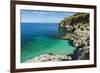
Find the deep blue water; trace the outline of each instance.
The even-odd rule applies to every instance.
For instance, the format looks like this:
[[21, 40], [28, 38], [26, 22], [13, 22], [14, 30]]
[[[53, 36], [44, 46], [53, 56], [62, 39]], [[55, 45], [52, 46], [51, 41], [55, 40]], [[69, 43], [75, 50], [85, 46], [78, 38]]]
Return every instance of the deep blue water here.
[[[34, 39], [34, 37], [38, 37], [38, 36], [46, 36], [46, 37], [50, 37], [50, 38], [60, 38], [61, 35], [63, 35], [63, 32], [60, 32], [58, 28], [58, 23], [23, 23], [21, 24], [21, 41], [22, 41], [22, 44], [32, 41]], [[23, 46], [23, 45], [22, 45]]]

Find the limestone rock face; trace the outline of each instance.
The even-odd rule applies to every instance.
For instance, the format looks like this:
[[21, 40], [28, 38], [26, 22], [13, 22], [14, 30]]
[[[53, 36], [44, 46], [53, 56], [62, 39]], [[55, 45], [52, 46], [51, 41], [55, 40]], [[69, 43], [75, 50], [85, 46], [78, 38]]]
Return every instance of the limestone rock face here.
[[89, 14], [87, 13], [78, 13], [74, 14], [74, 15], [67, 18], [66, 18], [60, 22], [59, 27], [60, 30], [63, 29], [61, 30], [65, 32], [66, 30], [66, 32], [70, 30], [72, 32], [68, 34], [66, 34], [60, 38], [63, 38], [61, 39], [69, 40], [73, 41], [73, 45], [77, 48], [76, 50], [78, 51], [75, 51], [73, 55], [74, 55], [75, 59], [89, 59], [89, 34], [90, 36], [89, 27]]
[[48, 54], [45, 54], [41, 55], [37, 57], [35, 57], [25, 62], [30, 62], [28, 63], [33, 62], [40, 62], [53, 61], [66, 61], [71, 60], [71, 57], [70, 56], [62, 55], [58, 55]]

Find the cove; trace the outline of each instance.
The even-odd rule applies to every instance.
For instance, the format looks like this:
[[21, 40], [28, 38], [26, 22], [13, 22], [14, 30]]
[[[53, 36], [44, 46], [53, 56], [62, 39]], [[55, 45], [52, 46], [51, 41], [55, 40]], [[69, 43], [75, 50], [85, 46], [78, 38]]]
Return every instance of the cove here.
[[63, 40], [59, 38], [65, 33], [60, 32], [58, 29], [58, 23], [21, 23], [21, 62], [23, 62], [37, 56], [41, 56], [40, 55], [49, 53], [58, 54], [65, 55], [72, 54], [75, 49], [75, 48], [72, 44], [72, 42], [68, 40]]

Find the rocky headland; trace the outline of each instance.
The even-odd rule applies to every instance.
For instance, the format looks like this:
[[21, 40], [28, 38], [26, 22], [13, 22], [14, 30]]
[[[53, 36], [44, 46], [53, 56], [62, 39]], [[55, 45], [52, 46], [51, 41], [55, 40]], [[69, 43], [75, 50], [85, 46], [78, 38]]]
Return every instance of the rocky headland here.
[[79, 60], [77, 59], [82, 60], [90, 59], [89, 58], [89, 33], [90, 35], [89, 28], [89, 14], [87, 13], [77, 13], [72, 16], [66, 18], [60, 22], [59, 26], [59, 30], [63, 32], [71, 32], [69, 33], [68, 33], [61, 37], [61, 38], [65, 40], [69, 40], [73, 42], [73, 44], [76, 48], [76, 49], [72, 55], [71, 56], [73, 60]]

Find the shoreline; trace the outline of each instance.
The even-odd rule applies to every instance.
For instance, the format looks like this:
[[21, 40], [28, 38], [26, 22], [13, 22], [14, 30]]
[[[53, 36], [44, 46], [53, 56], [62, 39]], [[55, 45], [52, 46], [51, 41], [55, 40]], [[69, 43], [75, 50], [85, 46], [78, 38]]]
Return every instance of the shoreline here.
[[73, 59], [69, 56], [65, 55], [55, 55], [51, 53], [47, 53], [49, 54], [44, 54], [33, 58], [26, 61], [25, 62], [25, 63], [29, 63], [40, 62], [44, 62], [47, 61], [45, 62], [50, 61], [69, 61]]
[[89, 33], [90, 35], [89, 29], [90, 31], [89, 24], [89, 14], [87, 13], [76, 13], [76, 14], [67, 18], [63, 18], [65, 19], [61, 21], [59, 25], [60, 30], [64, 31], [68, 31], [72, 32], [69, 34], [65, 34], [67, 35], [62, 36], [62, 39], [68, 40], [72, 41], [74, 46], [77, 48], [74, 52], [74, 54], [72, 54], [72, 58], [76, 60], [85, 60], [89, 59], [89, 44], [90, 46], [89, 41], [90, 40]]
[[68, 40], [72, 41], [74, 47], [76, 47], [76, 48], [73, 53], [74, 54], [62, 55], [57, 55], [50, 53], [41, 55], [37, 57], [35, 57], [31, 59], [26, 61], [27, 62], [38, 62], [53, 61], [62, 61], [77, 60], [85, 60], [89, 59], [89, 23], [88, 18], [89, 20], [89, 14], [85, 13], [76, 13], [76, 14], [67, 18], [66, 18], [59, 23], [59, 27], [57, 27], [61, 30], [60, 31], [64, 32], [71, 31], [69, 32], [71, 33], [67, 34], [64, 35], [60, 38], [64, 40]]

